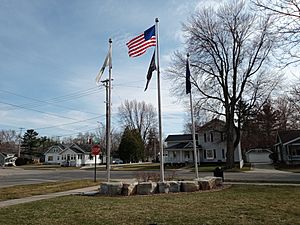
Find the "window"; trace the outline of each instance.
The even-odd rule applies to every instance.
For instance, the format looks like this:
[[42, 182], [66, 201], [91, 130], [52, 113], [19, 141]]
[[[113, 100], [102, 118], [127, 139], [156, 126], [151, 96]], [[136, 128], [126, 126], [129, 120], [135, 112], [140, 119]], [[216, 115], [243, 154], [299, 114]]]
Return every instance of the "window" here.
[[209, 149], [211, 150], [207, 150], [205, 151], [205, 155], [206, 159], [214, 159], [215, 157], [215, 150]]
[[57, 161], [61, 160], [60, 159], [59, 155], [58, 157], [57, 155]]
[[226, 150], [222, 149], [222, 158], [225, 159], [225, 151]]
[[206, 133], [204, 133], [204, 142], [207, 142]]
[[221, 141], [224, 141], [224, 133], [222, 132], [220, 133], [221, 139]]
[[185, 151], [185, 155], [184, 153], [186, 159], [189, 159], [190, 155], [188, 151]]
[[48, 156], [48, 161], [53, 161], [53, 156]]
[[82, 155], [78, 155], [78, 159], [82, 159]]
[[93, 160], [93, 157], [90, 153], [89, 158], [89, 160]]
[[173, 154], [173, 158], [176, 159], [176, 151], [174, 151]]
[[210, 141], [213, 142], [213, 132], [211, 132], [210, 135]]

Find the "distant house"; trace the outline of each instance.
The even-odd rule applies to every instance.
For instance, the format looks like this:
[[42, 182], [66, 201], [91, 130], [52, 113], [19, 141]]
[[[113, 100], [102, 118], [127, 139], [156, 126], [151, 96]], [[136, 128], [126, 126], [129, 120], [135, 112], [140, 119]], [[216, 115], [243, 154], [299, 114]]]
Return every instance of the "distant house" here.
[[[226, 134], [224, 128], [226, 122], [216, 119], [214, 119], [201, 127], [197, 130], [196, 139], [196, 149], [198, 161], [208, 163], [216, 163], [220, 161], [226, 162], [226, 153], [227, 149], [226, 144]], [[166, 156], [165, 163], [194, 163], [194, 155], [192, 135], [190, 134], [182, 134], [180, 135], [170, 135], [165, 139], [166, 145], [165, 152]], [[243, 167], [243, 162], [241, 152], [240, 143], [235, 150], [234, 156], [235, 162], [239, 163], [240, 167]]]
[[102, 163], [99, 155], [95, 156], [91, 155], [91, 147], [90, 145], [80, 146], [76, 144], [66, 145], [61, 144], [57, 144], [55, 145], [50, 147], [45, 153], [45, 164], [58, 164], [64, 166], [74, 166], [78, 167], [86, 165], [90, 165], [95, 164], [95, 158], [96, 156], [96, 164]]
[[292, 130], [288, 131], [281, 131], [277, 133], [276, 143], [274, 147], [275, 147], [275, 152], [277, 153], [278, 159], [279, 161], [289, 165], [298, 164], [300, 164], [300, 130]]

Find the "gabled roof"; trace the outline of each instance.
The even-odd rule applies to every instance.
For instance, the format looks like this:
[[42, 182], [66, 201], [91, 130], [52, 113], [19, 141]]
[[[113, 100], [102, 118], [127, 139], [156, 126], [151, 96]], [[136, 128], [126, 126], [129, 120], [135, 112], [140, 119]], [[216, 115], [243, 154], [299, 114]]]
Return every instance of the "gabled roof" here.
[[296, 139], [299, 138], [300, 138], [300, 130], [291, 130], [287, 131], [280, 131], [278, 132], [278, 136], [280, 139], [282, 144], [284, 144], [291, 141]]
[[177, 135], [168, 135], [168, 136], [165, 140], [166, 142], [179, 141], [192, 141], [193, 139], [192, 140], [192, 135], [190, 134], [179, 134]]
[[[183, 142], [169, 146], [163, 149], [166, 149], [164, 150], [177, 149], [189, 149], [193, 148], [193, 146], [192, 142]], [[198, 148], [201, 146], [197, 145]]]
[[202, 126], [197, 128], [197, 132], [202, 131], [211, 130], [215, 130], [220, 131], [219, 129], [220, 127], [224, 128], [226, 123], [222, 120], [218, 119], [213, 119]]
[[44, 155], [48, 153], [53, 147], [57, 147], [61, 149], [62, 152], [64, 150], [68, 147], [62, 144], [58, 143], [59, 144], [56, 144], [48, 148], [48, 149], [44, 154]]
[[70, 149], [76, 153], [80, 154], [84, 154], [86, 152], [78, 146], [79, 145], [73, 144], [68, 148]]

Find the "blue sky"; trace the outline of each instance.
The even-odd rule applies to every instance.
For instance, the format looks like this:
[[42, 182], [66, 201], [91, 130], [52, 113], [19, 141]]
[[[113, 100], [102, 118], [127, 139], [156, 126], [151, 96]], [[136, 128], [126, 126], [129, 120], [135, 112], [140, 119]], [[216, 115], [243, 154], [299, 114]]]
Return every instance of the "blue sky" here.
[[[120, 128], [117, 113], [117, 108], [125, 99], [151, 102], [157, 109], [157, 97], [156, 76], [154, 75], [147, 91], [143, 91], [146, 80], [146, 74], [153, 50], [148, 50], [146, 54], [134, 59], [128, 57], [126, 42], [154, 24], [155, 17], [159, 17], [160, 41], [160, 53], [162, 76], [170, 61], [170, 57], [175, 50], [184, 49], [184, 40], [181, 30], [181, 25], [194, 10], [215, 1], [186, 1], [174, 0], [162, 1], [90, 0], [0, 0], [0, 78], [0, 129], [10, 129], [17, 130], [21, 127], [27, 129], [34, 128], [41, 136], [75, 136], [79, 132], [93, 132], [97, 127], [99, 123], [105, 123], [105, 89], [95, 85], [95, 78], [99, 69], [102, 65], [108, 50], [108, 39], [113, 38], [113, 75], [112, 106], [112, 127], [116, 129]], [[184, 104], [180, 104], [169, 93], [169, 81], [163, 78], [161, 82], [162, 94], [162, 108], [163, 130], [164, 136], [171, 133], [181, 133], [187, 116]], [[105, 70], [104, 78], [108, 76]]]

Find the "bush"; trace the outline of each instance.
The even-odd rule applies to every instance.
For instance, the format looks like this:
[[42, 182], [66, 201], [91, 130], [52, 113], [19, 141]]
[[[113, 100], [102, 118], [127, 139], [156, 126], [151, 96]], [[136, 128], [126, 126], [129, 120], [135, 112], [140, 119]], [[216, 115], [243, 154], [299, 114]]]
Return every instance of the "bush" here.
[[17, 158], [15, 162], [16, 166], [26, 165], [28, 161], [28, 159], [26, 158]]

